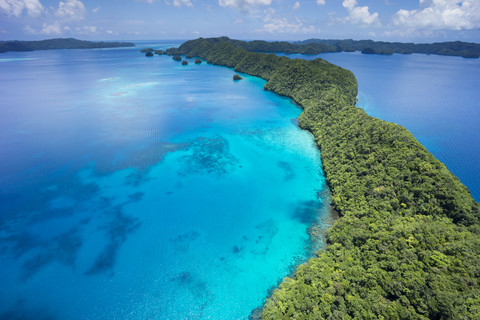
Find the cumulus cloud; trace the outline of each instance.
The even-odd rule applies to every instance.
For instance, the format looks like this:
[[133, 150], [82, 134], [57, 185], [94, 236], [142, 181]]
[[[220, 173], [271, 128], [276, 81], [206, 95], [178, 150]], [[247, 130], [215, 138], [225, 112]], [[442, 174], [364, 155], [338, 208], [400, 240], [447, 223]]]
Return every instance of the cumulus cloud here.
[[97, 13], [101, 8], [100, 6], [98, 7], [97, 7], [93, 9], [92, 10], [93, 13]]
[[193, 5], [191, 1], [189, 0], [174, 0], [173, 3], [174, 6], [178, 7], [185, 6], [189, 7], [193, 7]]
[[395, 15], [393, 21], [395, 25], [415, 29], [432, 29], [439, 30], [443, 29], [454, 30], [473, 29], [480, 28], [480, 1], [476, 0], [434, 0], [432, 1], [420, 0], [420, 8], [417, 10], [410, 10], [400, 9]]
[[300, 4], [297, 0], [297, 3], [296, 1], [292, 7], [293, 10], [295, 10], [299, 8], [300, 6]]
[[[193, 7], [191, 0], [173, 0], [173, 2], [172, 2], [169, 0], [164, 0], [164, 3], [169, 6], [172, 5], [176, 7], [183, 7], [181, 6]], [[135, 0], [149, 3], [153, 3], [155, 1], [153, 0]]]
[[97, 27], [95, 26], [84, 26], [80, 29], [86, 32], [92, 33], [96, 33], [97, 31]]
[[60, 0], [58, 9], [55, 11], [55, 15], [60, 18], [67, 20], [82, 20], [86, 11], [84, 4], [81, 1], [77, 0], [67, 0], [65, 1], [61, 1]]
[[271, 4], [271, 0], [219, 0], [219, 5], [223, 7], [231, 7], [243, 13], [248, 13], [253, 7], [260, 6], [267, 6]]
[[317, 0], [316, 3], [317, 1], [317, 5], [325, 5], [325, 3], [326, 5], [325, 0]]
[[59, 22], [55, 20], [55, 23], [51, 24], [44, 23], [41, 29], [37, 30], [33, 29], [30, 25], [26, 25], [24, 28], [24, 32], [31, 34], [43, 34], [47, 35], [56, 34], [61, 34], [62, 32], [62, 28]]
[[19, 17], [25, 9], [28, 15], [32, 17], [38, 16], [44, 12], [44, 8], [39, 0], [0, 0], [0, 10], [10, 16], [14, 16]]
[[279, 16], [274, 9], [270, 8], [264, 10], [265, 15], [263, 29], [260, 31], [265, 31], [269, 33], [288, 33], [286, 34], [300, 33], [307, 34], [316, 32], [316, 28], [312, 25], [308, 26], [304, 26], [303, 22], [299, 18], [295, 18], [295, 21], [292, 22], [285, 18]]
[[378, 14], [377, 12], [370, 14], [368, 6], [357, 6], [357, 0], [344, 0], [342, 4], [344, 8], [348, 10], [349, 14], [350, 15], [343, 20], [356, 24], [370, 25], [379, 23]]

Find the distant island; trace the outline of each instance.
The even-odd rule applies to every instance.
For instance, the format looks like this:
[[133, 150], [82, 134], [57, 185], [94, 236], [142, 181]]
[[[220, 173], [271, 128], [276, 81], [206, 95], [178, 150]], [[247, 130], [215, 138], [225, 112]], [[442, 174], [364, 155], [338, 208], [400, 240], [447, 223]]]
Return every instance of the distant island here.
[[128, 47], [132, 47], [136, 44], [129, 42], [97, 42], [80, 40], [72, 38], [54, 38], [56, 39], [51, 39], [36, 41], [18, 41], [14, 40], [10, 41], [0, 41], [0, 53], [3, 53], [11, 51], [21, 52], [22, 51], [47, 50], [64, 49], [84, 49], [105, 48]]
[[467, 58], [480, 58], [480, 44], [464, 42], [460, 41], [432, 43], [430, 44], [424, 43], [420, 44], [395, 42], [389, 42], [366, 40], [331, 40], [309, 39], [307, 40], [293, 43], [296, 45], [310, 45], [321, 44], [336, 48], [340, 51], [362, 51], [362, 53], [387, 54], [399, 53], [404, 54], [410, 54], [415, 53], [440, 55], [459, 56]]
[[441, 55], [456, 56], [460, 56], [466, 58], [480, 58], [480, 44], [457, 41], [426, 44], [403, 43], [397, 42], [388, 42], [368, 40], [332, 40], [310, 39], [291, 43], [286, 41], [267, 42], [262, 40], [248, 41], [235, 40], [222, 37], [222, 41], [226, 41], [231, 43], [236, 46], [251, 52], [283, 52], [287, 54], [307, 54], [311, 55], [329, 52], [349, 52], [360, 51], [365, 54], [375, 54], [390, 55], [394, 53], [409, 54], [415, 53]]

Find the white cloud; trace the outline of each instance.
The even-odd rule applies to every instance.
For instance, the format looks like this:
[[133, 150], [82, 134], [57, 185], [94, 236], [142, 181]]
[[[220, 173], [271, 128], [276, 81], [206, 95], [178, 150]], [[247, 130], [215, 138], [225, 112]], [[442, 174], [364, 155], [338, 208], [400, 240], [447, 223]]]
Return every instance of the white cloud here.
[[60, 34], [61, 32], [61, 27], [59, 23], [58, 22], [54, 22], [56, 23], [49, 25], [45, 23], [43, 24], [42, 28], [39, 32], [39, 33], [44, 34]]
[[84, 4], [81, 1], [77, 0], [66, 0], [65, 2], [61, 1], [59, 2], [59, 6], [55, 13], [56, 16], [62, 18], [66, 20], [82, 20], [86, 11]]
[[80, 28], [77, 27], [76, 30], [82, 33], [96, 33], [97, 31], [97, 27], [95, 26], [84, 26]]
[[349, 12], [349, 16], [344, 19], [344, 20], [355, 24], [370, 25], [379, 23], [378, 14], [377, 12], [370, 14], [368, 6], [357, 6], [357, 0], [344, 0], [342, 4]]
[[185, 6], [189, 7], [193, 7], [193, 5], [191, 1], [189, 0], [174, 0], [173, 3], [174, 6], [177, 7]]
[[265, 23], [261, 31], [265, 31], [269, 33], [282, 33], [292, 34], [297, 33], [307, 34], [316, 32], [316, 28], [312, 25], [308, 26], [304, 26], [303, 22], [299, 18], [295, 18], [295, 21], [292, 22], [285, 18], [281, 17], [276, 13], [274, 9], [270, 8], [264, 10], [265, 16], [264, 21]]
[[220, 6], [225, 7], [231, 7], [243, 13], [248, 13], [253, 7], [260, 6], [267, 6], [271, 4], [271, 0], [219, 0], [218, 2]]
[[61, 34], [62, 32], [62, 28], [59, 22], [55, 20], [55, 24], [50, 24], [44, 23], [41, 29], [37, 30], [33, 29], [30, 25], [26, 25], [24, 28], [24, 32], [31, 34], [43, 34], [47, 35], [56, 34]]
[[38, 16], [44, 12], [44, 8], [39, 0], [0, 0], [0, 10], [10, 16], [14, 16], [19, 17], [24, 10], [26, 10], [28, 15], [32, 17]]
[[26, 25], [23, 29], [25, 33], [31, 34], [35, 34], [35, 30], [29, 25]]
[[300, 6], [300, 4], [297, 0], [297, 3], [296, 1], [292, 7], [293, 10], [295, 10], [299, 8]]
[[395, 25], [415, 29], [427, 29], [442, 30], [440, 29], [456, 30], [473, 29], [480, 28], [480, 0], [434, 0], [432, 1], [420, 0], [420, 9], [416, 10], [410, 10], [400, 9], [395, 15], [393, 21]]
[[317, 0], [316, 3], [317, 1], [317, 5], [325, 5], [325, 3], [326, 5], [325, 0]]
[[92, 10], [93, 13], [97, 13], [101, 8], [100, 6], [98, 7], [97, 7], [93, 9]]

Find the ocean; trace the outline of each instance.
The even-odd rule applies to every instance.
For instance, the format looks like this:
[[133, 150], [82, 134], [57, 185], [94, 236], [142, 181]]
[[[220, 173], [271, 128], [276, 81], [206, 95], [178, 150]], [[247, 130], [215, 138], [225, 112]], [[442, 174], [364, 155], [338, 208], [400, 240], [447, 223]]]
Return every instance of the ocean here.
[[232, 81], [234, 71], [224, 67], [195, 63], [191, 58], [187, 67], [167, 56], [146, 57], [139, 49], [152, 46], [158, 49], [179, 46], [180, 42], [155, 41], [137, 43], [137, 47], [94, 50], [63, 50], [5, 53], [0, 56], [0, 230], [0, 319], [247, 319], [254, 309], [262, 305], [270, 290], [324, 244], [316, 237], [328, 221], [328, 196], [319, 153], [311, 135], [296, 126], [301, 110], [288, 99], [263, 90], [264, 80], [246, 75], [242, 81]]

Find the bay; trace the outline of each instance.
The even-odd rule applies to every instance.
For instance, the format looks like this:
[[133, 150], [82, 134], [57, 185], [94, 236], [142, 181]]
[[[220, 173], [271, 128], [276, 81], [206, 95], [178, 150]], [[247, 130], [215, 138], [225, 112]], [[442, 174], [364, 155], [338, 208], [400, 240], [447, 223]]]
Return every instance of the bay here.
[[253, 309], [261, 305], [270, 290], [297, 265], [309, 258], [322, 243], [312, 241], [309, 229], [327, 218], [328, 212], [325, 181], [318, 151], [310, 134], [297, 128], [296, 122], [301, 110], [287, 99], [262, 90], [265, 81], [244, 74], [244, 80], [233, 82], [233, 70], [204, 63], [182, 66], [167, 56], [144, 57], [139, 48], [151, 46], [160, 49], [177, 46], [179, 42], [140, 42], [136, 48], [40, 51], [2, 54], [0, 58], [0, 251], [0, 318], [105, 319], [246, 319]]

